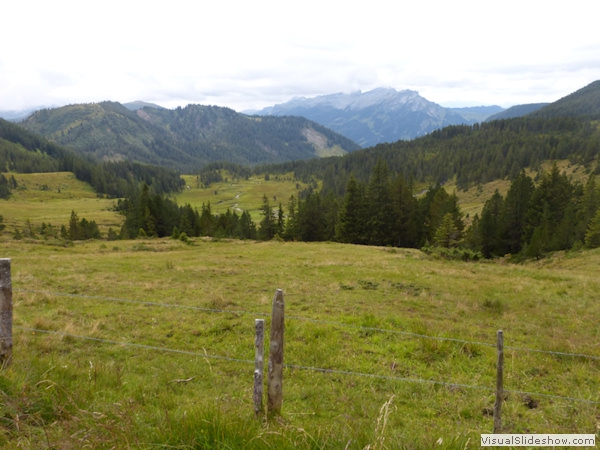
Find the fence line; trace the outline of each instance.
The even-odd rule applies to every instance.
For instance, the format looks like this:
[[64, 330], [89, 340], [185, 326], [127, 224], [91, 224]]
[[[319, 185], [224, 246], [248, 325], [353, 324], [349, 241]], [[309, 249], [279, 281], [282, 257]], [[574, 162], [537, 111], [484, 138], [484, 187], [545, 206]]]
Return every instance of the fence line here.
[[[64, 336], [115, 345], [172, 353], [181, 354], [240, 363], [255, 364], [255, 360], [249, 360], [224, 356], [161, 347], [90, 337], [55, 331], [38, 329], [20, 326], [14, 326], [14, 328], [35, 333], [41, 333]], [[495, 391], [495, 387], [479, 386], [416, 378], [399, 377], [333, 369], [322, 368], [292, 364], [284, 364], [285, 368], [290, 369], [310, 371], [340, 375], [363, 377], [393, 381], [438, 385], [454, 388], [476, 389], [480, 390]], [[514, 390], [503, 389], [505, 393], [536, 396], [561, 400], [566, 400], [584, 403], [600, 405], [600, 401], [595, 401], [584, 399], [556, 395]]]
[[[12, 290], [16, 292], [33, 293], [51, 296], [61, 296], [75, 298], [82, 298], [94, 300], [110, 301], [120, 303], [137, 304], [147, 306], [151, 306], [175, 308], [187, 309], [215, 313], [228, 313], [236, 315], [246, 315], [263, 316], [268, 317], [269, 313], [243, 310], [231, 310], [183, 305], [118, 298], [56, 292], [48, 292], [16, 288]], [[299, 316], [287, 315], [285, 318], [306, 321], [319, 324], [351, 328], [359, 330], [369, 331], [402, 335], [411, 337], [453, 342], [465, 344], [472, 344], [495, 348], [497, 344], [476, 341], [472, 341], [455, 338], [440, 337], [420, 334], [411, 332], [356, 325], [310, 318]], [[564, 352], [536, 349], [525, 347], [504, 346], [503, 348], [518, 351], [524, 351], [561, 356], [578, 357], [596, 360], [600, 360], [600, 356], [591, 355], [571, 352]]]

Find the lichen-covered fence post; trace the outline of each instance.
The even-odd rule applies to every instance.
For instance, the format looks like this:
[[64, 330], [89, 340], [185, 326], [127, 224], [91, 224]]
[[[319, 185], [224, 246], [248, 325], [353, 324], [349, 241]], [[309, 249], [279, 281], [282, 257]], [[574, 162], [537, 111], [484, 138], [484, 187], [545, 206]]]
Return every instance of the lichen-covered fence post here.
[[12, 338], [12, 316], [13, 312], [12, 297], [11, 266], [11, 259], [0, 259], [0, 366], [5, 367], [10, 365], [12, 358], [12, 349], [13, 345]]
[[254, 405], [254, 412], [258, 418], [263, 411], [263, 382], [264, 360], [264, 319], [255, 319], [255, 360], [254, 383], [253, 397]]
[[496, 398], [494, 408], [494, 428], [493, 433], [496, 434], [501, 433], [501, 415], [502, 403], [504, 398], [503, 387], [503, 368], [504, 362], [503, 339], [503, 331], [498, 329], [497, 334], [497, 368], [496, 391]]
[[280, 413], [283, 399], [283, 361], [284, 339], [284, 298], [282, 289], [277, 289], [273, 302], [270, 341], [270, 351], [268, 363], [268, 397], [267, 408], [270, 415]]

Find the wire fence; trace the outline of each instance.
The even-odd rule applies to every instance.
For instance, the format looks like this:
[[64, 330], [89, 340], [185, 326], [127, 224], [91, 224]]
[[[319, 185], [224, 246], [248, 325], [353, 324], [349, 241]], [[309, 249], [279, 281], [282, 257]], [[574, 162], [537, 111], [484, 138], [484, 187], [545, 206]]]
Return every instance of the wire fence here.
[[[240, 310], [209, 308], [190, 305], [173, 304], [160, 302], [154, 302], [119, 298], [57, 292], [53, 292], [14, 288], [14, 292], [30, 293], [48, 296], [57, 296], [130, 304], [135, 304], [143, 306], [148, 306], [185, 309], [211, 313], [223, 313], [239, 315], [246, 315], [268, 317], [269, 313], [257, 311]], [[485, 342], [438, 336], [434, 336], [399, 330], [365, 326], [324, 320], [307, 317], [286, 314], [286, 319], [299, 320], [324, 325], [349, 328], [362, 331], [393, 334], [422, 339], [428, 339], [489, 347], [495, 348], [496, 344]], [[600, 361], [600, 356], [571, 352], [555, 351], [531, 348], [527, 347], [505, 346], [504, 348], [516, 351], [523, 351], [560, 356], [583, 358]]]
[[[178, 308], [210, 313], [261, 316], [268, 316], [268, 314], [260, 311], [236, 310], [213, 308], [118, 298], [59, 292], [52, 292], [15, 288], [15, 292], [36, 294], [40, 295], [84, 299], [96, 301], [104, 301], [155, 307]], [[14, 327], [32, 333], [57, 335], [96, 342], [104, 344], [117, 345], [148, 350], [173, 353], [246, 364], [254, 364], [253, 360], [204, 353], [107, 339], [22, 326]], [[288, 369], [310, 371], [330, 374], [386, 380], [388, 381], [427, 384], [458, 388], [491, 391], [495, 391], [492, 387], [418, 378], [403, 377], [334, 369], [292, 364], [283, 364]], [[364, 326], [291, 315], [287, 315], [286, 319], [306, 321], [313, 323], [331, 326], [351, 328], [356, 330], [374, 332], [395, 334], [420, 339], [432, 339], [440, 341], [447, 341], [464, 344], [471, 344], [495, 348], [494, 344], [483, 342], [421, 334], [398, 330]], [[600, 401], [544, 393], [513, 390], [505, 390], [503, 392], [591, 404], [600, 404]], [[586, 358], [594, 360], [600, 360], [599, 356], [576, 353], [551, 351], [524, 347], [506, 347], [516, 351], [526, 351], [553, 355]]]
[[[255, 361], [251, 360], [230, 357], [170, 348], [153, 346], [122, 341], [118, 341], [87, 336], [82, 336], [69, 333], [18, 326], [14, 327], [28, 332], [63, 336], [78, 339], [93, 341], [101, 343], [164, 352], [186, 355], [232, 362], [250, 364], [254, 365]], [[331, 374], [378, 379], [390, 381], [416, 383], [438, 385], [453, 388], [475, 389], [477, 390], [494, 391], [494, 387], [482, 386], [406, 377], [400, 377], [384, 375], [307, 366], [292, 364], [284, 364], [285, 368], [290, 369], [310, 371]], [[600, 401], [594, 401], [586, 399], [533, 392], [505, 389], [504, 392], [509, 393], [534, 396], [585, 403], [600, 405]]]

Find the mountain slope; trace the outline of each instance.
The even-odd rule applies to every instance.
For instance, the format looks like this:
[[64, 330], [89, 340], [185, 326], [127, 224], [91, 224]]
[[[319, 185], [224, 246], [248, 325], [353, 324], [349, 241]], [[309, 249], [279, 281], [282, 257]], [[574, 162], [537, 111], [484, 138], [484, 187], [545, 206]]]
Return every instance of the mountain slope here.
[[521, 117], [534, 112], [550, 104], [548, 103], [536, 103], [534, 104], [530, 104], [516, 105], [496, 114], [490, 116], [484, 121], [489, 122], [487, 121], [506, 119]]
[[538, 171], [544, 162], [555, 160], [568, 160], [570, 164], [582, 166], [586, 173], [600, 173], [600, 127], [595, 120], [590, 120], [589, 112], [600, 107], [600, 96], [590, 87], [546, 107], [552, 112], [557, 104], [557, 111], [565, 111], [569, 115], [546, 118], [530, 115], [512, 119], [491, 121], [479, 124], [449, 126], [413, 140], [382, 144], [355, 152], [341, 158], [317, 160], [300, 163], [288, 163], [281, 166], [282, 173], [292, 171], [305, 182], [313, 176], [323, 180], [322, 191], [343, 195], [351, 173], [360, 182], [367, 183], [378, 160], [387, 161], [390, 173], [401, 174], [408, 180], [426, 185], [442, 184], [454, 179], [458, 189], [462, 190], [496, 180], [512, 180], [523, 169], [529, 168]]
[[128, 160], [174, 168], [188, 174], [212, 161], [224, 161], [248, 165], [314, 158], [323, 154], [343, 154], [359, 149], [358, 145], [348, 139], [304, 118], [252, 117], [237, 113], [231, 109], [212, 106], [191, 105], [173, 110], [146, 106], [133, 110], [113, 101], [93, 104], [71, 105], [60, 108], [42, 110], [33, 114], [20, 125], [53, 141], [104, 161]]
[[16, 124], [0, 119], [0, 167], [2, 171], [24, 173], [73, 172], [79, 180], [89, 183], [95, 189], [97, 193], [117, 197], [129, 195], [137, 188], [140, 183], [145, 183], [150, 186], [158, 193], [175, 191], [181, 189], [183, 182], [177, 172], [160, 167], [144, 165], [130, 162], [107, 162], [101, 163], [63, 147], [40, 136], [26, 130]]
[[[398, 140], [407, 140], [422, 136], [447, 125], [473, 123], [477, 120], [468, 120], [457, 111], [443, 107], [427, 100], [414, 91], [406, 90], [399, 92], [393, 89], [380, 88], [368, 92], [342, 93], [320, 96], [313, 98], [297, 98], [285, 103], [266, 108], [256, 113], [263, 116], [277, 116], [292, 115], [305, 117], [346, 136], [364, 147], [371, 146], [384, 142], [394, 142]], [[473, 114], [473, 111], [465, 111], [464, 114]]]
[[600, 79], [573, 93], [531, 114], [531, 117], [543, 118], [562, 117], [584, 117], [592, 119], [596, 119], [600, 118]]

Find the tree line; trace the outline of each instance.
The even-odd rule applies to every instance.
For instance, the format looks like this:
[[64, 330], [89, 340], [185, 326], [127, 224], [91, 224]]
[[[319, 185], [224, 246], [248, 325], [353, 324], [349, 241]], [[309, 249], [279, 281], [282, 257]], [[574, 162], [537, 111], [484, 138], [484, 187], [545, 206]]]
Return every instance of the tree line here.
[[554, 163], [550, 172], [544, 173], [537, 184], [522, 171], [514, 179], [505, 197], [497, 192], [485, 203], [481, 217], [476, 216], [473, 221], [470, 234], [464, 244], [481, 251], [486, 258], [508, 254], [519, 254], [526, 257], [540, 257], [547, 252], [585, 247], [600, 247], [600, 192], [594, 173], [590, 175], [586, 183], [572, 182]]

